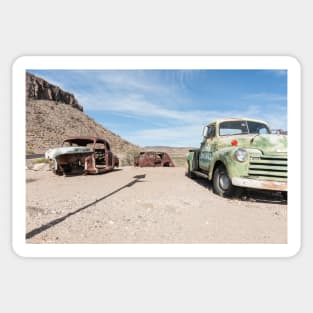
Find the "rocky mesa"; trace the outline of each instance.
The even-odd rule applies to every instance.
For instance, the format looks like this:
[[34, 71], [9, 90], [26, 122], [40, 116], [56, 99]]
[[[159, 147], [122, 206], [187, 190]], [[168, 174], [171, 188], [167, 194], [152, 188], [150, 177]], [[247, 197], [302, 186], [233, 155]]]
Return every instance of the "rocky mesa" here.
[[60, 146], [65, 138], [71, 136], [96, 136], [104, 138], [110, 142], [112, 151], [122, 158], [125, 158], [130, 151], [138, 151], [140, 148], [107, 129], [83, 112], [83, 106], [79, 104], [74, 95], [63, 90], [59, 87], [51, 84], [45, 80], [30, 73], [26, 73], [26, 153], [44, 153], [47, 149]]
[[47, 100], [59, 102], [69, 105], [83, 112], [83, 107], [78, 102], [74, 95], [68, 92], [64, 91], [59, 87], [52, 84], [41, 78], [27, 72], [26, 77], [26, 98], [28, 99], [43, 100]]

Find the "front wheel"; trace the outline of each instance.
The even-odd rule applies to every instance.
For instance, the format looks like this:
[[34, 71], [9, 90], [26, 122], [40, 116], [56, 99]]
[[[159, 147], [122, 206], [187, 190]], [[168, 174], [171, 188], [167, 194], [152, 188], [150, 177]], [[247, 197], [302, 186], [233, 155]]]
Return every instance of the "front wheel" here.
[[228, 197], [232, 196], [233, 192], [233, 186], [227, 172], [227, 170], [224, 165], [220, 165], [215, 169], [213, 177], [213, 187], [214, 193], [224, 197]]

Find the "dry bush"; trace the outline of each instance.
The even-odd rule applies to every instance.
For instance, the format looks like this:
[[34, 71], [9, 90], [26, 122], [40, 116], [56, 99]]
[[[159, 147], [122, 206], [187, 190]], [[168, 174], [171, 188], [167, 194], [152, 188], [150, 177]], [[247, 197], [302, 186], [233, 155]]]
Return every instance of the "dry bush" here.
[[130, 149], [132, 150], [127, 151], [125, 155], [120, 158], [120, 165], [123, 166], [133, 166], [134, 164], [134, 158], [139, 155], [139, 151], [134, 149]]

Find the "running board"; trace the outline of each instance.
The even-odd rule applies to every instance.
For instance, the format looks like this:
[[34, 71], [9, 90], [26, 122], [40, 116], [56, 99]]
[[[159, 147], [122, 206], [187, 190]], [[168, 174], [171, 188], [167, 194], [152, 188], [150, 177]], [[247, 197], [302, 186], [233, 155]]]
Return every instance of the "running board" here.
[[193, 170], [192, 173], [196, 175], [197, 176], [207, 179], [208, 179], [208, 174], [206, 173], [204, 173], [200, 171]]

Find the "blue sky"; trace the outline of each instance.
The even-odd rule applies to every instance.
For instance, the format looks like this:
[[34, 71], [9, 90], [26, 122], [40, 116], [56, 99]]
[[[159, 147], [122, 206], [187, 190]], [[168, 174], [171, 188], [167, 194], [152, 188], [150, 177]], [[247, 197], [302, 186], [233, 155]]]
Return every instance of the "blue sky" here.
[[202, 127], [217, 118], [230, 117], [246, 117], [264, 120], [268, 122], [272, 128], [281, 128], [287, 130], [287, 71], [283, 70], [27, 70], [32, 73], [43, 78], [69, 92], [73, 93], [83, 107], [85, 112], [99, 123], [131, 142], [140, 146], [155, 145], [178, 146], [198, 146], [201, 140]]

